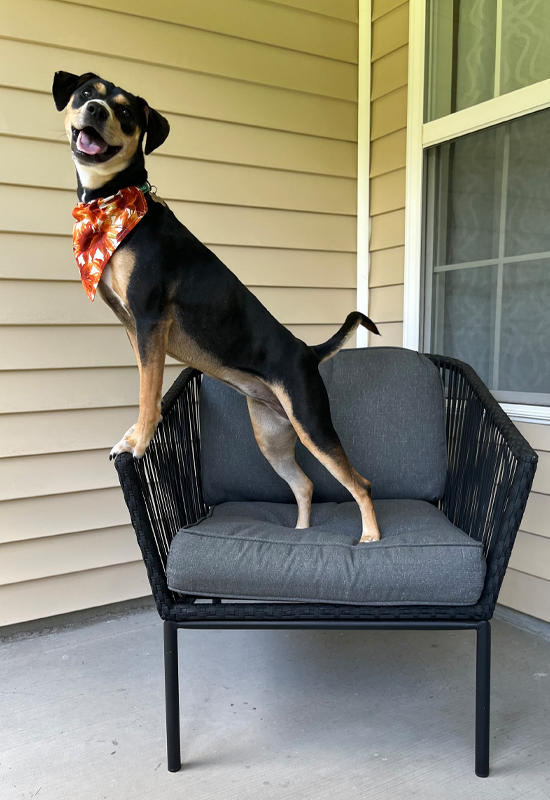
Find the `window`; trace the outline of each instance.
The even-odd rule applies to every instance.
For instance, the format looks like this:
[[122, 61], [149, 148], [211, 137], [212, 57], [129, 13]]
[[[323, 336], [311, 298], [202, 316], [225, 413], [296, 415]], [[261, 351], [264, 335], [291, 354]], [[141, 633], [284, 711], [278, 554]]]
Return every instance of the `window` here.
[[426, 121], [433, 120], [546, 79], [550, 78], [550, 3], [546, 0], [430, 0], [428, 16], [428, 52], [426, 106]]
[[426, 180], [426, 229], [425, 250], [426, 277], [425, 348], [452, 356], [471, 364], [500, 401], [550, 404], [550, 149], [544, 145], [550, 140], [550, 109], [444, 143], [427, 151]]
[[[550, 181], [550, 3], [545, 0], [430, 0], [426, 3], [411, 4], [411, 64], [409, 97], [407, 229], [414, 244], [418, 241], [417, 230], [422, 230], [422, 256], [410, 247], [405, 290], [405, 345], [449, 355], [471, 363], [499, 400], [516, 418], [550, 419]], [[409, 129], [417, 107], [416, 129]]]

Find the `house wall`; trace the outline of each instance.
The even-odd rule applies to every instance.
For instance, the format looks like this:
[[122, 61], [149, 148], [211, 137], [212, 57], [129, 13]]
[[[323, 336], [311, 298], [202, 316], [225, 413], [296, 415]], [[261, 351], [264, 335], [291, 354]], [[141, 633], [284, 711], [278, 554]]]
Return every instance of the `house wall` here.
[[[383, 339], [371, 338], [371, 344], [402, 344], [403, 294], [405, 223], [404, 225], [408, 60], [408, 3], [397, 0], [372, 0], [372, 67], [370, 204], [372, 220], [371, 225], [370, 315], [376, 321], [382, 321]], [[517, 423], [518, 427], [539, 454], [539, 464], [533, 487], [499, 598], [501, 604], [550, 622], [550, 425]]]
[[[282, 322], [311, 344], [327, 339], [356, 304], [357, 0], [208, 0], [158, 0], [154, 3], [143, 0], [21, 0], [3, 5], [0, 27], [0, 461], [0, 625], [56, 614], [149, 594], [148, 583], [108, 451], [137, 417], [138, 380], [132, 350], [120, 325], [100, 299], [91, 306], [81, 287], [71, 251], [72, 209], [75, 204], [75, 177], [61, 115], [56, 112], [50, 93], [53, 71], [94, 72], [144, 97], [170, 120], [172, 133], [160, 151], [147, 159], [151, 180], [184, 223], [222, 258]], [[173, 361], [167, 366], [165, 384], [171, 384], [180, 369]]]
[[380, 326], [381, 338], [370, 336], [370, 344], [383, 346], [401, 346], [403, 339], [403, 301], [405, 222], [405, 181], [408, 61], [408, 18], [409, 4], [400, 0], [372, 0], [371, 145], [370, 172], [370, 210], [371, 218], [369, 300], [369, 316]]
[[541, 619], [550, 622], [550, 425], [516, 422], [517, 426], [539, 455], [539, 462], [532, 490], [515, 544], [499, 598], [501, 604]]

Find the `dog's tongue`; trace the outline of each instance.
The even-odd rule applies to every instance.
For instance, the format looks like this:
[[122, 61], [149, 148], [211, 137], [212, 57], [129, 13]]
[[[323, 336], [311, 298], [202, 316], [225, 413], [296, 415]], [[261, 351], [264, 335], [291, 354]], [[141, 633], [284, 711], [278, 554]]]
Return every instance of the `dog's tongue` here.
[[91, 135], [83, 129], [79, 134], [77, 142], [77, 148], [82, 152], [93, 155], [105, 152], [108, 146], [107, 144], [99, 135], [95, 136]]

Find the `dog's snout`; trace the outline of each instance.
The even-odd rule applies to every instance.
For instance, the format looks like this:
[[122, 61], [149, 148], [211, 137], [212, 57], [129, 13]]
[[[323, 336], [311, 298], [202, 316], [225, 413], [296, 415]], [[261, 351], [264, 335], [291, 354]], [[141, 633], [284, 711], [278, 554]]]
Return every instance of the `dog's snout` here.
[[97, 120], [103, 122], [107, 120], [108, 116], [108, 112], [104, 105], [92, 102], [89, 102], [86, 108], [87, 113], [91, 116]]

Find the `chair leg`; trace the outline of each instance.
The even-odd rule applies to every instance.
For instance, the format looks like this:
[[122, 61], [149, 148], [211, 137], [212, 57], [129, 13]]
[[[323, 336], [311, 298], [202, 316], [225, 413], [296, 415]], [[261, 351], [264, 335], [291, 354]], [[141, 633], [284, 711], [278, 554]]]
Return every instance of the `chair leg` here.
[[491, 631], [490, 622], [482, 622], [477, 630], [476, 665], [476, 713], [475, 736], [475, 772], [478, 777], [488, 777], [489, 773], [490, 708], [490, 679], [491, 657]]
[[164, 654], [165, 676], [165, 697], [168, 771], [173, 772], [181, 770], [180, 732], [179, 692], [177, 626], [170, 622], [164, 621]]

